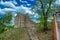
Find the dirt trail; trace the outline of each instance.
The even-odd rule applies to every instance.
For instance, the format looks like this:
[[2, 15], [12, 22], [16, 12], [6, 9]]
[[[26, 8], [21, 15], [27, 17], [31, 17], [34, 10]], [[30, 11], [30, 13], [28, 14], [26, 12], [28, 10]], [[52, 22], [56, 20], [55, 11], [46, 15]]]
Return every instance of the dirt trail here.
[[30, 38], [30, 40], [39, 40], [36, 33], [36, 29], [35, 28], [27, 27], [27, 31]]

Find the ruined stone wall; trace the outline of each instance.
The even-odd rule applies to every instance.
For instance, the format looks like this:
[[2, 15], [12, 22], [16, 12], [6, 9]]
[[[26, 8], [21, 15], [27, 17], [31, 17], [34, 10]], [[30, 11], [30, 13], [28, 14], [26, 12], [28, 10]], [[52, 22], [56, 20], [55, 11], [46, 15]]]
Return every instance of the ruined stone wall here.
[[15, 23], [14, 27], [16, 28], [21, 27], [30, 27], [35, 26], [36, 22], [35, 24], [29, 17], [28, 14], [23, 15], [25, 14], [18, 14], [15, 18], [14, 24]]
[[14, 27], [19, 27], [20, 26], [19, 23], [20, 25], [19, 15], [15, 17], [14, 23]]

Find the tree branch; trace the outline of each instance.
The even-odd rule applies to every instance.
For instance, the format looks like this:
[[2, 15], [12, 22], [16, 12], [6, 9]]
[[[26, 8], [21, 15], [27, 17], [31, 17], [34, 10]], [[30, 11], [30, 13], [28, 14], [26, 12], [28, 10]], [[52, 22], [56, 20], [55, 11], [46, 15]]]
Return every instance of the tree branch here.
[[43, 0], [40, 0], [42, 11], [44, 16], [45, 14], [44, 9], [44, 5], [42, 1]]
[[50, 0], [48, 9], [47, 10], [46, 15], [47, 15], [49, 11], [53, 0]]

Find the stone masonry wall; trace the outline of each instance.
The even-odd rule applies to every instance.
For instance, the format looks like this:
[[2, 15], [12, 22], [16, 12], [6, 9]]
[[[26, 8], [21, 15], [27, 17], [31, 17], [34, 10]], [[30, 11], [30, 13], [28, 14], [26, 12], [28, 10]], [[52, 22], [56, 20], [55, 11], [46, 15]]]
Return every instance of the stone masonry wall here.
[[36, 25], [37, 24], [30, 19], [28, 14], [18, 14], [15, 18], [14, 25], [15, 23], [14, 28], [23, 27], [31, 27]]

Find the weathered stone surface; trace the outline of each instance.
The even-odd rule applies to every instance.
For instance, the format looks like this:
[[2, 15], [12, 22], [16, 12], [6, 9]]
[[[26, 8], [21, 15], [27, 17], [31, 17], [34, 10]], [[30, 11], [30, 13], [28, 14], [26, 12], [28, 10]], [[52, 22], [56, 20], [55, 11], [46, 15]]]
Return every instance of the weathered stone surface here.
[[14, 28], [23, 27], [35, 27], [36, 25], [36, 23], [31, 20], [28, 14], [18, 14], [15, 18], [14, 24], [15, 22]]
[[39, 39], [36, 33], [36, 28], [27, 27], [27, 29], [30, 40], [39, 40]]

